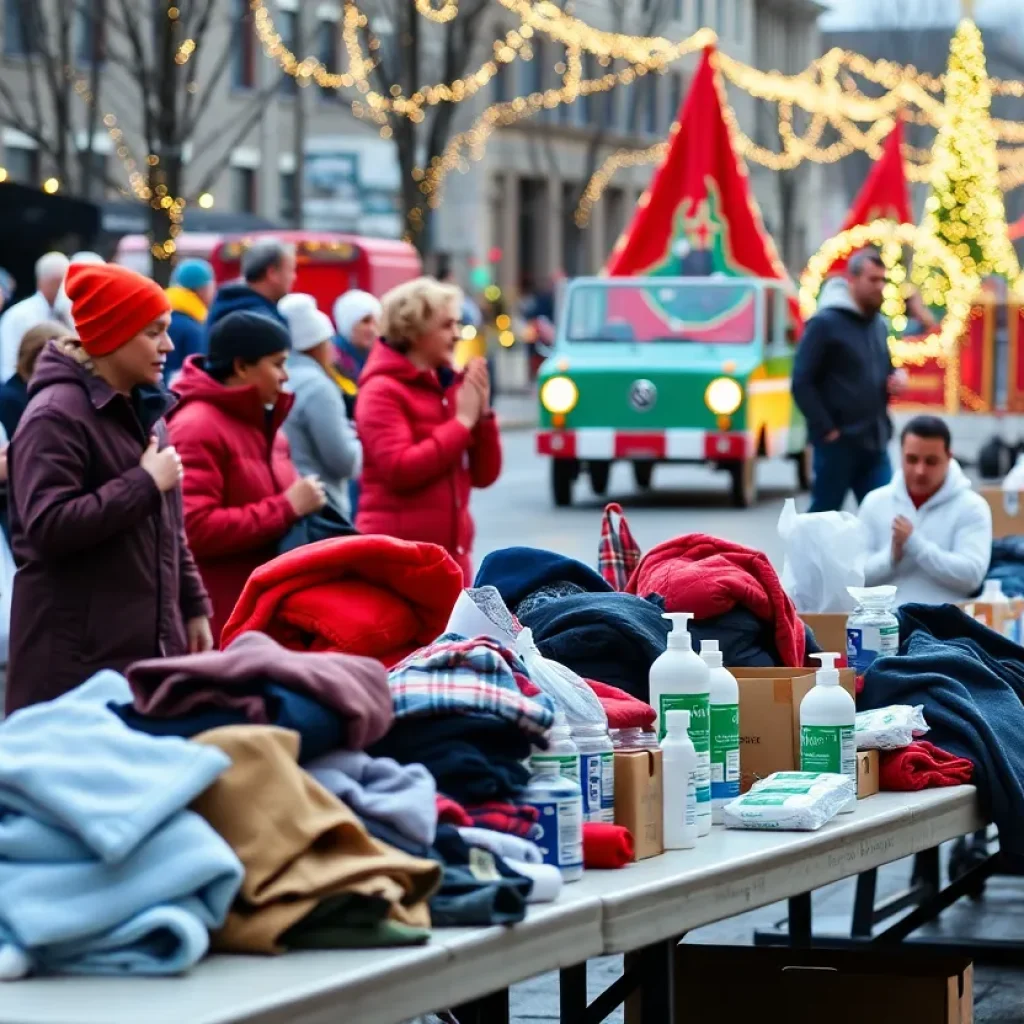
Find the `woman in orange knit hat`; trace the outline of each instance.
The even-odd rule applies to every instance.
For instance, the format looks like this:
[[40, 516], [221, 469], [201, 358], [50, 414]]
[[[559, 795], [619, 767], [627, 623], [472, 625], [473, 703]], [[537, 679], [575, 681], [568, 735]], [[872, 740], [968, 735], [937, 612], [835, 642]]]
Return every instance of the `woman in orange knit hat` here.
[[174, 399], [161, 388], [165, 361], [173, 346], [169, 338], [170, 307], [164, 292], [152, 281], [121, 266], [81, 264], [70, 267], [65, 283], [78, 336], [49, 343], [41, 354], [29, 388], [29, 403], [8, 452], [12, 548], [19, 567], [13, 590], [6, 712], [60, 696], [103, 668], [122, 670], [138, 659], [211, 649], [210, 604], [184, 536], [181, 495], [182, 461], [166, 441], [164, 418]]

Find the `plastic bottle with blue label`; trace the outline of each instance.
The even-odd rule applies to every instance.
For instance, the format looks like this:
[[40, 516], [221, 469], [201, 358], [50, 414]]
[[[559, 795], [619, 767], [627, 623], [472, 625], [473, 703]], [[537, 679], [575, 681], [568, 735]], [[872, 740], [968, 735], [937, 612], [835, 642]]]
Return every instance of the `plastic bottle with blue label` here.
[[583, 874], [583, 827], [582, 799], [580, 787], [568, 779], [555, 773], [551, 766], [543, 766], [540, 772], [533, 776], [529, 785], [520, 798], [521, 802], [537, 810], [540, 834], [534, 841], [541, 851], [544, 863], [558, 867], [565, 882], [578, 880]]
[[584, 822], [614, 823], [614, 748], [607, 725], [580, 723], [571, 726], [572, 737], [579, 754], [579, 783], [582, 793]]
[[662, 613], [673, 625], [667, 640], [667, 648], [652, 664], [649, 676], [650, 701], [657, 714], [656, 724], [659, 740], [663, 740], [667, 731], [666, 713], [671, 710], [687, 710], [690, 715], [689, 734], [697, 754], [698, 768], [696, 777], [698, 834], [704, 836], [710, 833], [712, 822], [710, 773], [710, 671], [705, 663], [692, 649], [692, 639], [687, 625], [693, 613]]
[[896, 586], [881, 586], [870, 588], [847, 587], [848, 593], [857, 603], [857, 608], [847, 621], [847, 662], [859, 677], [863, 676], [877, 658], [897, 655], [899, 650], [899, 622], [893, 611], [897, 590]]

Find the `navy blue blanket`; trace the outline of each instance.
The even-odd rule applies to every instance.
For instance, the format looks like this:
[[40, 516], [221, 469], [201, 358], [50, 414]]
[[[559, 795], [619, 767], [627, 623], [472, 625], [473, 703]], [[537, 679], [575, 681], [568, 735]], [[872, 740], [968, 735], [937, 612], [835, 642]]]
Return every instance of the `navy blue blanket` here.
[[999, 827], [1001, 851], [1011, 856], [1024, 858], [1024, 649], [979, 623], [952, 605], [932, 606], [909, 604], [900, 609], [900, 655], [878, 659], [865, 674], [863, 691], [858, 698], [858, 710], [874, 709], [893, 704], [923, 705], [929, 729], [926, 740], [953, 754], [967, 758], [974, 764], [974, 780], [983, 809]]
[[992, 556], [987, 578], [1000, 580], [1005, 595], [1012, 598], [1024, 596], [1024, 537], [1013, 536], [994, 540], [992, 546]]

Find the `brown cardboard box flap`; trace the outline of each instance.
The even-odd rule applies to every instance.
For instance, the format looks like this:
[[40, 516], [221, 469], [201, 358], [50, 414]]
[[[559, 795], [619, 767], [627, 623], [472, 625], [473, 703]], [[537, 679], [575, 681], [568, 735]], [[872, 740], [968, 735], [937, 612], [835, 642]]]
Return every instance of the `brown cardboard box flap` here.
[[875, 750], [866, 750], [857, 752], [857, 798], [861, 799], [878, 794], [880, 789], [879, 768], [879, 752]]
[[990, 507], [992, 514], [994, 539], [1024, 534], [1024, 493], [1016, 491], [1004, 491], [997, 487], [985, 487], [980, 489], [980, 493]]
[[826, 652], [835, 652], [841, 655], [838, 665], [847, 666], [847, 635], [848, 615], [844, 613], [799, 613], [802, 620], [813, 632], [820, 648]]
[[795, 1024], [921, 1024], [973, 1024], [973, 967], [967, 958], [897, 949], [869, 950], [785, 949], [707, 946], [685, 943], [676, 947], [677, 1022], [713, 1021], [717, 1024], [747, 1024], [766, 1017], [765, 1008], [770, 1007], [771, 1018]]
[[660, 750], [634, 749], [615, 750], [614, 758], [615, 790], [614, 820], [616, 824], [627, 828], [634, 837], [635, 860], [641, 860], [664, 853], [663, 831], [662, 754]]

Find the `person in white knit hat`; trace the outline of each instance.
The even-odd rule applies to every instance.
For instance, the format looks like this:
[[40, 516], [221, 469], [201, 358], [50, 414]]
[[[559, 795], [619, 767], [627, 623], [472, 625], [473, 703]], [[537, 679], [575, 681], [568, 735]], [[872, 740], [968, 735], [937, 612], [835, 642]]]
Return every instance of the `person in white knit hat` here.
[[290, 445], [293, 462], [302, 476], [316, 474], [323, 484], [330, 506], [351, 521], [348, 481], [362, 473], [362, 447], [353, 425], [348, 417], [342, 393], [333, 377], [332, 367], [335, 356], [334, 327], [329, 317], [318, 309], [313, 296], [294, 292], [280, 299], [277, 309], [287, 322], [292, 341], [292, 352], [288, 359], [287, 367], [295, 402], [283, 426]]
[[333, 310], [334, 319], [338, 332], [338, 346], [337, 366], [347, 378], [356, 384], [370, 351], [379, 334], [379, 326], [382, 310], [380, 301], [373, 295], [365, 291], [354, 289], [343, 294], [336, 300]]

